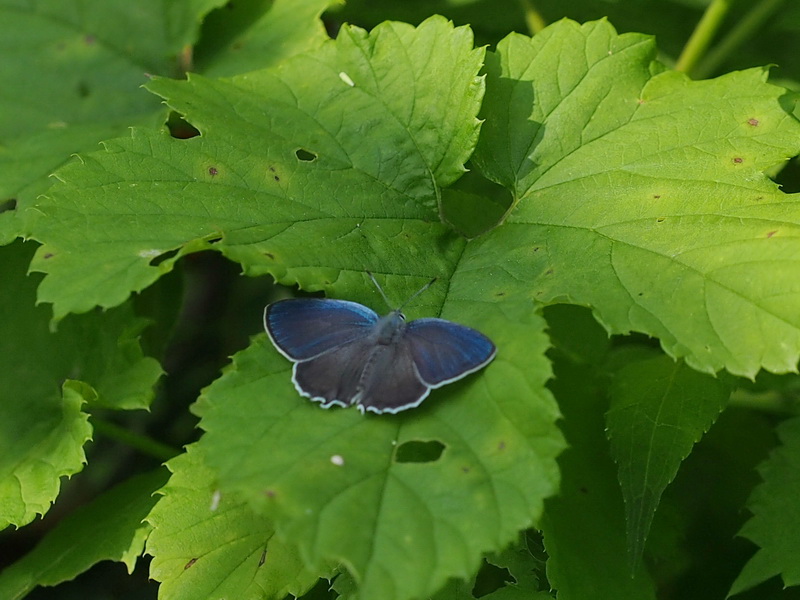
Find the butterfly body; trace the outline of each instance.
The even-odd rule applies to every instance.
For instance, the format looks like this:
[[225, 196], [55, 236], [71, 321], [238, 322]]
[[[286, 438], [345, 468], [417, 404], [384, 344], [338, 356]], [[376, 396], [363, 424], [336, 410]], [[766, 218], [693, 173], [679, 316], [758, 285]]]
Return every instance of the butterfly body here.
[[395, 413], [419, 405], [428, 395], [431, 390], [461, 378], [483, 367], [495, 357], [496, 349], [487, 337], [473, 329], [441, 319], [429, 318], [407, 322], [401, 310], [395, 310], [382, 317], [363, 305], [349, 301], [312, 298], [280, 300], [266, 307], [264, 317], [265, 329], [276, 348], [294, 364], [292, 381], [300, 394], [322, 403], [323, 407], [356, 405], [362, 411]]

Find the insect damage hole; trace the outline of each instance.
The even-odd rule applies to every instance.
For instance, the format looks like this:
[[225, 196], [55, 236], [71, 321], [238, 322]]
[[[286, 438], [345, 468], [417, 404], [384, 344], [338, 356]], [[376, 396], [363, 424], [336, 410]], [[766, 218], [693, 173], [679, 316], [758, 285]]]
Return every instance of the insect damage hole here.
[[394, 460], [398, 463], [426, 463], [438, 461], [447, 446], [437, 440], [428, 441], [412, 440], [401, 444], [396, 448]]
[[144, 250], [139, 252], [139, 255], [144, 258], [148, 258], [152, 257], [148, 264], [151, 266], [157, 266], [166, 261], [175, 257], [181, 249], [178, 248], [162, 252], [158, 250]]
[[305, 162], [313, 162], [318, 158], [317, 154], [305, 149], [301, 148], [296, 150], [295, 154], [298, 160]]

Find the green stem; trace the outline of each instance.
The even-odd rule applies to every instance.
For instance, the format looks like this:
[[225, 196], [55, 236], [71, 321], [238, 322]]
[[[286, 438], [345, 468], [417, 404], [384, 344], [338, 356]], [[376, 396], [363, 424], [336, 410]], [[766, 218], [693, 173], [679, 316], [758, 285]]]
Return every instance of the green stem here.
[[520, 0], [520, 3], [523, 9], [526, 24], [531, 35], [538, 33], [547, 26], [547, 23], [536, 8], [531, 0]]
[[754, 6], [750, 10], [722, 40], [716, 47], [711, 50], [703, 61], [698, 65], [693, 74], [697, 79], [705, 78], [716, 72], [721, 64], [735, 51], [747, 41], [784, 2], [784, 0], [763, 0]]
[[774, 414], [796, 414], [799, 406], [797, 399], [777, 391], [752, 392], [748, 390], [737, 389], [732, 393], [729, 401], [729, 405]]
[[140, 451], [145, 454], [160, 460], [165, 461], [177, 455], [180, 451], [176, 449], [145, 436], [133, 433], [125, 428], [120, 426], [93, 416], [91, 419], [91, 423], [95, 431], [104, 436], [126, 444]]
[[729, 9], [732, 0], [712, 0], [683, 50], [676, 64], [676, 70], [690, 73], [710, 44]]

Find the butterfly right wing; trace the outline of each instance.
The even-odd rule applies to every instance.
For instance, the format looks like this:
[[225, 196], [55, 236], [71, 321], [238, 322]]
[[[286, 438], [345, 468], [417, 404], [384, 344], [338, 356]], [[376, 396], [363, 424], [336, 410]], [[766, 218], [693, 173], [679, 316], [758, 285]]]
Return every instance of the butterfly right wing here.
[[280, 300], [267, 306], [264, 313], [264, 326], [272, 342], [283, 355], [295, 362], [308, 360], [334, 349], [365, 337], [370, 334], [379, 317], [375, 312], [363, 305], [350, 301], [314, 298]]

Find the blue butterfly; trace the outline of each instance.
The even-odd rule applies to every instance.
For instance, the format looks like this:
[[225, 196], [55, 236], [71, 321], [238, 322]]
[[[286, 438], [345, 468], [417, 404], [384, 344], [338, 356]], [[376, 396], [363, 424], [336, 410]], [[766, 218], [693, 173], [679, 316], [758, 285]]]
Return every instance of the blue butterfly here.
[[[292, 381], [300, 394], [322, 403], [323, 407], [356, 405], [361, 412], [394, 413], [418, 406], [428, 395], [431, 390], [455, 381], [486, 366], [496, 356], [496, 348], [490, 339], [474, 329], [439, 318], [424, 318], [406, 322], [401, 307], [382, 317], [362, 304], [343, 300], [309, 298], [280, 300], [267, 306], [264, 313], [265, 329], [278, 351], [294, 363]], [[406, 304], [434, 283], [435, 278], [410, 298]], [[386, 301], [385, 295], [372, 274], [368, 274]]]

